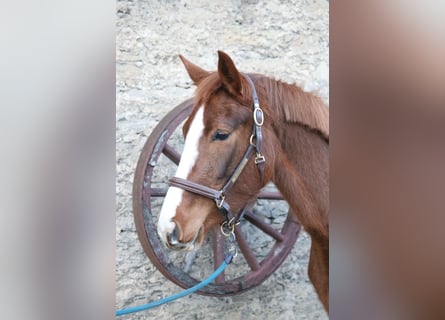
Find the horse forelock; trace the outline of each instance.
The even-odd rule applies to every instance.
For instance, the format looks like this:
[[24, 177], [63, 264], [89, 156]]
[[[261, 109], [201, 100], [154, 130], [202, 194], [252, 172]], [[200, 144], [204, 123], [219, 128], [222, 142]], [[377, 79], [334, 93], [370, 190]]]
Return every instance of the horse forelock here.
[[196, 89], [195, 94], [194, 100], [196, 105], [205, 105], [216, 92], [221, 89], [222, 85], [221, 81], [217, 73], [214, 72], [202, 80]]
[[223, 91], [229, 96], [241, 104], [246, 106], [251, 105], [252, 101], [250, 86], [246, 79], [241, 78], [242, 88], [242, 94], [238, 96], [235, 96], [225, 89], [223, 85], [217, 72], [214, 72], [201, 81], [196, 89], [194, 99], [195, 105], [207, 105], [209, 100], [218, 92]]

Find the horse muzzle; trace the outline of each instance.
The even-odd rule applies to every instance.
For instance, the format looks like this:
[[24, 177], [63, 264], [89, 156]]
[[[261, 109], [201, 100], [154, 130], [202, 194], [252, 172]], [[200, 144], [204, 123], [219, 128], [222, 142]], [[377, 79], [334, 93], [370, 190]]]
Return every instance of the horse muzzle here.
[[195, 248], [196, 242], [198, 238], [202, 228], [199, 229], [196, 233], [193, 240], [189, 242], [181, 242], [180, 239], [180, 231], [176, 223], [175, 222], [175, 227], [172, 232], [166, 234], [166, 241], [165, 243], [168, 248], [174, 250], [178, 251], [185, 250], [192, 250]]

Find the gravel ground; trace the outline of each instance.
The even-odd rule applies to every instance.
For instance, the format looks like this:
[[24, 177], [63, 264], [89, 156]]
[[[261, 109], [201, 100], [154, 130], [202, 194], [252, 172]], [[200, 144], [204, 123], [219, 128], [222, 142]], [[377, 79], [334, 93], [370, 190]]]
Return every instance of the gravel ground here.
[[[179, 52], [193, 62], [209, 70], [216, 70], [217, 50], [223, 50], [231, 56], [239, 69], [248, 72], [259, 72], [292, 83], [296, 83], [308, 90], [317, 92], [328, 102], [328, 18], [329, 4], [327, 0], [301, 1], [256, 0], [216, 2], [202, 1], [117, 1], [117, 5], [116, 146], [117, 168], [116, 185], [116, 307], [120, 308], [145, 303], [177, 292], [181, 289], [165, 278], [152, 264], [143, 251], [136, 234], [132, 211], [131, 195], [134, 170], [143, 145], [153, 129], [169, 110], [193, 95], [194, 89], [178, 57]], [[281, 267], [259, 286], [239, 295], [220, 298], [192, 295], [155, 309], [125, 317], [129, 319], [328, 319], [307, 277], [307, 268], [310, 238], [302, 232], [293, 249]]]

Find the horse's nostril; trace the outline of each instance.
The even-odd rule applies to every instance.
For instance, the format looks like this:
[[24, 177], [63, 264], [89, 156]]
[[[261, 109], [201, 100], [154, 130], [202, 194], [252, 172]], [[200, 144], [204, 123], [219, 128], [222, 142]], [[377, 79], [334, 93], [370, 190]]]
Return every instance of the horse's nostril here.
[[179, 231], [177, 226], [175, 223], [175, 227], [174, 229], [171, 233], [167, 234], [167, 239], [168, 243], [172, 245], [178, 243], [179, 241], [178, 237], [179, 233]]
[[177, 250], [181, 250], [187, 248], [188, 246], [188, 244], [182, 243], [180, 242], [179, 237], [179, 229], [177, 225], [175, 223], [175, 227], [174, 229], [171, 233], [167, 234], [166, 238], [167, 242], [167, 246], [171, 249]]

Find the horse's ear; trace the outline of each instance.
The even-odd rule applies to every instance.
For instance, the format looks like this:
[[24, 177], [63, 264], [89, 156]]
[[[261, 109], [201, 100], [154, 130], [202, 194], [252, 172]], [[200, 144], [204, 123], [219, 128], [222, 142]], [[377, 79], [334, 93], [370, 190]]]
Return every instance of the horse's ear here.
[[221, 51], [218, 51], [218, 55], [219, 59], [218, 64], [218, 73], [221, 81], [223, 85], [231, 94], [236, 96], [241, 95], [241, 76], [239, 72], [236, 68], [231, 58], [225, 53]]
[[187, 60], [184, 56], [180, 55], [179, 56], [179, 57], [183, 63], [190, 77], [193, 81], [195, 85], [198, 85], [200, 81], [206, 77], [210, 74], [209, 72], [203, 69]]

